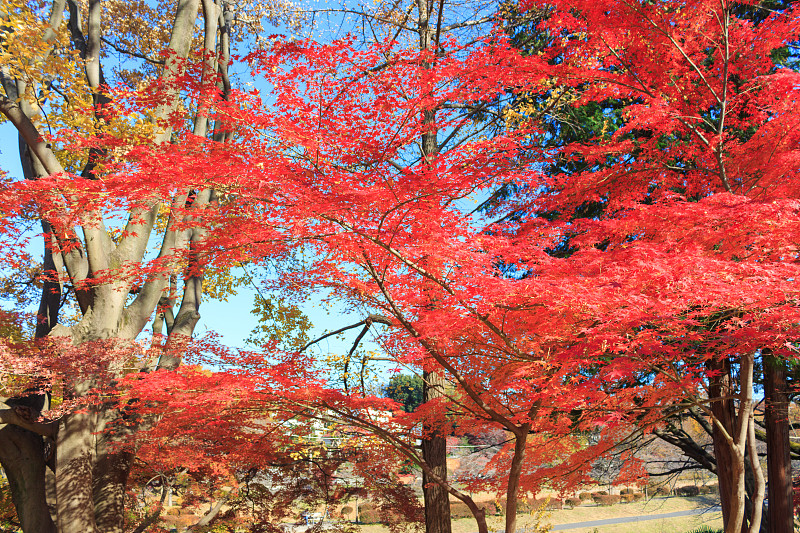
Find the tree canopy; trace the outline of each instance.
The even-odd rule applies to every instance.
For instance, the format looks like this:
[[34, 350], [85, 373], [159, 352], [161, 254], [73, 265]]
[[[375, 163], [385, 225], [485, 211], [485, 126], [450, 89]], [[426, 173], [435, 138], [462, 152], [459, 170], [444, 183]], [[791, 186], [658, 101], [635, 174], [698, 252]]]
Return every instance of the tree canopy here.
[[[420, 507], [395, 476], [403, 461], [422, 469], [427, 532], [449, 531], [449, 494], [471, 509], [481, 533], [488, 532], [485, 511], [469, 494], [487, 489], [506, 496], [505, 532], [515, 533], [518, 497], [546, 486], [564, 492], [591, 482], [591, 466], [634, 432], [660, 430], [677, 405], [695, 409], [712, 427], [726, 533], [760, 529], [765, 484], [755, 446], [754, 375], [758, 356], [788, 368], [797, 362], [798, 315], [798, 75], [791, 67], [799, 24], [791, 5], [745, 6], [725, 1], [525, 1], [474, 17], [466, 9], [418, 2], [371, 13], [373, 39], [351, 35], [329, 42], [274, 36], [256, 41], [241, 60], [230, 56], [234, 29], [253, 30], [264, 9], [248, 15], [223, 2], [178, 0], [168, 35], [143, 22], [164, 18], [143, 5], [134, 28], [117, 28], [116, 3], [55, 1], [49, 14], [23, 3], [6, 6], [0, 111], [19, 131], [25, 175], [6, 177], [1, 186], [3, 268], [35, 279], [43, 291], [31, 342], [12, 327], [0, 354], [11, 397], [1, 412], [0, 455], [23, 531], [121, 531], [138, 527], [125, 522], [125, 490], [131, 471], [167, 479], [182, 468], [204, 480], [228, 485], [227, 502], [261, 476], [271, 479], [256, 526], [272, 526], [291, 501], [331, 502], [335, 473], [348, 461], [378, 500], [398, 502], [417, 521]], [[295, 263], [261, 280], [263, 294], [326, 298], [364, 315], [357, 342], [372, 329], [384, 364], [419, 375], [417, 384], [396, 377], [380, 398], [364, 379], [370, 358], [351, 348], [339, 377], [308, 349], [308, 322], [291, 303], [261, 296], [256, 311], [279, 322], [261, 329], [262, 348], [235, 351], [193, 334], [204, 289], [239, 265]], [[507, 436], [489, 468], [502, 474], [450, 480], [443, 460], [447, 435], [484, 431]], [[41, 265], [31, 275], [29, 249], [20, 238], [34, 221], [45, 244]], [[107, 78], [102, 67], [110, 49], [144, 61], [136, 70], [122, 60]], [[509, 17], [528, 17], [535, 38], [526, 45], [509, 27]], [[258, 89], [230, 80], [233, 61], [248, 68]], [[642, 478], [642, 468], [632, 457], [616, 476], [619, 483]], [[338, 447], [323, 445], [320, 426], [340, 440]], [[755, 481], [751, 499], [745, 500], [748, 467]], [[65, 301], [74, 301], [76, 317], [62, 316]], [[789, 448], [787, 435], [772, 441], [775, 450]], [[779, 498], [790, 498], [791, 474]], [[160, 507], [139, 528], [153, 525]]]

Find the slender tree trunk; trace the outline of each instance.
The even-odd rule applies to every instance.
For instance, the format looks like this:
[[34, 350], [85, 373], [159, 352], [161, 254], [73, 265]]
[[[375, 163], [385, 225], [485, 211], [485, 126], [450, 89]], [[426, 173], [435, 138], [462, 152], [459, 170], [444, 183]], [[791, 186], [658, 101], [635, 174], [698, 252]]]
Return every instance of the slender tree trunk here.
[[515, 440], [514, 453], [512, 460], [508, 477], [508, 488], [506, 498], [506, 512], [505, 533], [516, 533], [516, 525], [519, 494], [520, 477], [524, 460], [527, 439], [530, 428], [529, 424], [523, 425], [521, 434], [516, 435]]
[[[451, 528], [449, 498], [447, 490], [440, 483], [429, 482], [423, 473], [423, 489], [425, 509], [426, 533], [451, 533]], [[422, 439], [423, 458], [430, 466], [433, 472], [442, 480], [447, 481], [446, 448], [446, 437], [435, 430], [432, 434], [427, 432], [428, 437]], [[431, 128], [424, 132], [421, 140], [423, 157], [431, 164], [439, 151], [436, 126], [436, 109], [423, 109], [423, 124]], [[425, 0], [417, 0], [419, 17], [418, 30], [420, 50], [429, 50], [432, 45], [433, 30], [429, 25], [432, 6]], [[441, 377], [427, 371], [423, 376], [425, 381], [424, 392], [424, 401], [430, 401], [443, 395], [444, 382]], [[430, 68], [431, 64], [424, 64], [423, 68]]]
[[748, 424], [747, 446], [749, 459], [753, 475], [755, 488], [751, 502], [750, 521], [749, 533], [758, 533], [761, 528], [764, 496], [765, 496], [765, 479], [758, 455], [756, 446], [755, 425], [752, 401], [751, 402], [747, 424]]
[[765, 424], [766, 428], [768, 475], [768, 496], [769, 500], [768, 521], [770, 533], [792, 533], [794, 529], [792, 491], [792, 470], [790, 454], [790, 437], [788, 411], [789, 401], [786, 366], [782, 360], [773, 356], [771, 350], [765, 349], [762, 353], [763, 359], [766, 412]]
[[[426, 533], [451, 533], [451, 526], [449, 496], [445, 487], [439, 483], [434, 482], [423, 472], [423, 488], [425, 515]], [[446, 446], [446, 436], [441, 434], [437, 428], [430, 432], [426, 431], [426, 437], [422, 439], [422, 453], [424, 461], [429, 465], [433, 473], [441, 480], [447, 481]], [[423, 376], [425, 382], [424, 389], [424, 398], [425, 402], [441, 397], [443, 393], [444, 380], [439, 376], [433, 373], [426, 372]]]

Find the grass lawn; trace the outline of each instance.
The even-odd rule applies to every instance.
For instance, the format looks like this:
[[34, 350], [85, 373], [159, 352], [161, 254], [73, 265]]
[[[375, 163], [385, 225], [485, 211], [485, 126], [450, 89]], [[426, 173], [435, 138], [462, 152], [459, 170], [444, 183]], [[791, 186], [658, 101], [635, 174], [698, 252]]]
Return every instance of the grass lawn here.
[[[676, 497], [663, 498], [657, 497], [646, 501], [608, 506], [598, 506], [591, 504], [571, 509], [547, 511], [540, 516], [541, 524], [564, 524], [633, 516], [643, 516], [695, 509], [702, 509], [719, 504], [716, 497], [701, 496], [692, 498]], [[570, 533], [637, 533], [685, 533], [704, 525], [716, 529], [722, 529], [722, 514], [718, 511], [691, 516], [643, 521], [631, 523], [564, 530]], [[474, 519], [453, 519], [453, 533], [477, 533], [477, 528]], [[531, 532], [536, 521], [535, 517], [528, 515], [518, 515], [518, 532], [523, 533], [526, 525]], [[363, 533], [387, 533], [389, 528], [378, 525], [362, 525], [359, 530]], [[488, 526], [494, 530], [503, 529], [504, 517], [487, 517]]]

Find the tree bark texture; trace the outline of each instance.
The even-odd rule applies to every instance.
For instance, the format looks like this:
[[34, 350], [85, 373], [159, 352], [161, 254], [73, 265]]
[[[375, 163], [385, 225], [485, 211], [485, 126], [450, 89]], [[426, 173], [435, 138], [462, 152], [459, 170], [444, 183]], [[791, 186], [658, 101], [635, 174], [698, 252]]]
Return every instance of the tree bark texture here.
[[[431, 480], [423, 473], [423, 487], [426, 533], [451, 533], [451, 522], [448, 490], [442, 485]], [[424, 461], [428, 464], [435, 475], [442, 480], [447, 481], [447, 463], [446, 436], [435, 429], [426, 433], [426, 437], [422, 439], [422, 453]], [[422, 376], [425, 382], [424, 389], [424, 401], [431, 401], [443, 395], [444, 380], [433, 373], [427, 372]]]
[[772, 355], [770, 350], [762, 350], [764, 374], [764, 385], [766, 409], [765, 418], [767, 446], [768, 490], [768, 521], [770, 533], [790, 533], [794, 531], [794, 519], [792, 495], [792, 470], [790, 454], [790, 431], [788, 413], [789, 395], [786, 366], [782, 360]]
[[506, 519], [505, 528], [506, 533], [516, 533], [516, 527], [520, 477], [524, 460], [527, 439], [530, 428], [530, 424], [525, 424], [519, 434], [515, 436], [514, 454], [512, 460], [508, 477], [508, 488], [506, 498]]
[[[740, 372], [742, 376], [740, 382], [738, 414], [733, 399], [736, 394], [737, 388], [734, 383], [730, 360], [726, 357], [721, 359], [713, 358], [707, 364], [710, 371], [715, 372], [709, 383], [709, 393], [712, 414], [715, 420], [713, 426], [713, 435], [714, 452], [717, 464], [720, 495], [725, 533], [744, 533], [749, 531], [746, 501], [746, 464], [745, 457], [747, 430], [752, 406], [742, 404], [752, 399], [752, 357], [743, 356]], [[744, 379], [749, 366], [750, 380]]]
[[0, 463], [9, 483], [13, 503], [24, 532], [53, 533], [57, 531], [51, 516], [46, 497], [46, 474], [45, 449], [42, 437], [24, 429], [11, 425], [7, 425], [0, 430]]

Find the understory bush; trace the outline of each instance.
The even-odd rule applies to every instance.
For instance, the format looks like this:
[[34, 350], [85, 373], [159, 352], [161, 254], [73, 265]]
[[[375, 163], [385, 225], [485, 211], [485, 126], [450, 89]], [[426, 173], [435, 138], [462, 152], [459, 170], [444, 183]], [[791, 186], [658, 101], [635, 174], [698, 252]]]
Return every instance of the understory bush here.
[[565, 501], [568, 505], [572, 507], [576, 507], [581, 505], [583, 501], [581, 498], [567, 498]]
[[693, 485], [679, 487], [675, 489], [675, 493], [680, 496], [685, 496], [689, 497], [698, 496], [700, 491], [698, 487]]
[[598, 504], [604, 506], [608, 506], [619, 503], [621, 498], [621, 495], [615, 495], [601, 494], [594, 497], [593, 496], [593, 500]]

